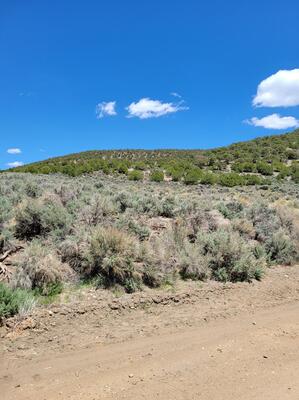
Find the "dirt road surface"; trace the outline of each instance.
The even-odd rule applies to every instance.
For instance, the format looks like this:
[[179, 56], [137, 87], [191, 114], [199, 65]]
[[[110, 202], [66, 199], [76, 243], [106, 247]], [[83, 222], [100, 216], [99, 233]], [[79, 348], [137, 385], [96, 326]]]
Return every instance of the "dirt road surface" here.
[[[109, 310], [88, 308], [87, 298], [85, 311], [66, 315], [65, 309], [50, 309], [40, 324], [15, 336], [6, 332], [2, 336], [2, 345], [0, 371], [0, 398], [4, 400], [25, 399], [37, 400], [72, 399], [76, 400], [109, 399], [158, 399], [187, 400], [191, 399], [216, 400], [299, 400], [299, 267], [292, 267], [287, 270], [281, 267], [271, 271], [263, 282], [252, 284], [187, 286], [165, 300], [160, 292], [154, 302], [148, 306], [136, 307], [138, 296], [111, 300]], [[142, 294], [143, 301], [152, 294]], [[94, 302], [100, 304], [100, 300], [94, 297]]]

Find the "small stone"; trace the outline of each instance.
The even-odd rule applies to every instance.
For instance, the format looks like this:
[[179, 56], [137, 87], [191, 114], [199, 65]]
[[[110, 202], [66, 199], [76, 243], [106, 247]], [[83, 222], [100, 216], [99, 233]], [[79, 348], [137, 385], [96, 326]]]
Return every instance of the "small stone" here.
[[19, 329], [24, 330], [28, 329], [32, 329], [36, 327], [36, 321], [31, 318], [26, 318], [28, 319], [23, 320], [18, 326]]

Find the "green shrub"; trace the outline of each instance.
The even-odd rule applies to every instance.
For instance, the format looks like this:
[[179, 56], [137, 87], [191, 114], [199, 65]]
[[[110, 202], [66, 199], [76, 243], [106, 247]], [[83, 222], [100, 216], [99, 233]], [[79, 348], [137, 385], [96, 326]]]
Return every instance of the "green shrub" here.
[[181, 180], [184, 174], [184, 173], [183, 169], [179, 169], [172, 168], [168, 169], [168, 173], [171, 177], [174, 182], [177, 182]]
[[257, 171], [263, 175], [264, 175], [268, 176], [273, 175], [273, 169], [272, 165], [269, 164], [262, 161], [261, 161], [257, 163], [256, 166]]
[[117, 168], [118, 172], [122, 174], [126, 174], [128, 173], [128, 169], [125, 163], [120, 163]]
[[260, 185], [265, 182], [264, 181], [260, 176], [256, 175], [249, 174], [244, 176], [245, 182], [245, 184], [249, 186], [252, 185]]
[[197, 184], [201, 178], [202, 176], [201, 170], [195, 169], [188, 171], [184, 178], [184, 182], [186, 185], [190, 185]]
[[143, 173], [141, 171], [137, 170], [132, 170], [134, 171], [129, 171], [128, 174], [128, 179], [134, 181], [139, 181], [143, 180]]
[[244, 177], [235, 173], [231, 172], [233, 173], [224, 173], [219, 176], [219, 181], [222, 186], [232, 187], [235, 186], [240, 185], [244, 185], [245, 183], [246, 182]]
[[299, 184], [299, 167], [295, 168], [297, 169], [294, 168], [291, 176], [293, 181], [297, 184]]
[[33, 307], [34, 303], [34, 299], [32, 295], [27, 291], [19, 289], [14, 290], [4, 284], [0, 282], [0, 325], [2, 319], [16, 315], [14, 314], [23, 313], [29, 311]]
[[211, 172], [205, 172], [202, 175], [201, 179], [200, 177], [200, 183], [203, 184], [212, 185], [217, 183], [218, 182], [218, 178], [217, 175]]
[[150, 174], [150, 177], [151, 181], [158, 182], [160, 182], [164, 181], [164, 173], [162, 171], [156, 170], [154, 171]]

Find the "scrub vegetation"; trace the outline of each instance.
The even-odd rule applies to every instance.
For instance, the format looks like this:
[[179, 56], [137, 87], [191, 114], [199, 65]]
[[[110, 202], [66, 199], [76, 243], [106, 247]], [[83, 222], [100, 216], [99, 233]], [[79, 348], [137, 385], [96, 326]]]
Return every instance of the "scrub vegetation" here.
[[100, 288], [112, 288], [129, 293], [141, 290], [147, 286], [153, 288], [165, 285], [174, 285], [177, 280], [215, 280], [223, 282], [253, 281], [261, 279], [269, 266], [276, 264], [288, 265], [298, 261], [299, 239], [299, 188], [292, 182], [274, 181], [270, 185], [233, 188], [210, 184], [193, 184], [193, 176], [190, 171], [189, 186], [182, 182], [161, 182], [161, 174], [154, 170], [150, 178], [142, 181], [132, 175], [130, 181], [120, 175], [108, 176], [101, 172], [75, 177], [59, 174], [4, 173], [0, 175], [0, 307], [1, 319], [31, 308], [38, 299], [56, 296], [67, 288], [86, 282]]
[[128, 150], [90, 151], [58, 157], [12, 169], [12, 171], [40, 174], [62, 173], [73, 177], [93, 172], [100, 171], [107, 175], [117, 175], [124, 176], [133, 181], [151, 180], [157, 182], [164, 181], [181, 181], [188, 185], [197, 184], [217, 184], [228, 187], [239, 186], [262, 185], [268, 184], [274, 180], [284, 181], [291, 180], [299, 184], [299, 129], [291, 133], [260, 138], [250, 141], [233, 144], [229, 146], [208, 150]]

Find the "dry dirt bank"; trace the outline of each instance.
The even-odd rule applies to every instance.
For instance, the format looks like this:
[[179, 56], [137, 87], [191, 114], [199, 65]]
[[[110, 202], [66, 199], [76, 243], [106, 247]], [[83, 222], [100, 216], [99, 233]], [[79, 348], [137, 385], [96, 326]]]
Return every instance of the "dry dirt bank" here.
[[11, 321], [10, 328], [2, 328], [0, 376], [1, 400], [24, 399], [187, 399], [224, 400], [241, 399], [282, 400], [299, 399], [299, 267], [278, 267], [271, 270], [263, 281], [252, 284], [221, 285], [216, 283], [199, 284], [191, 283], [182, 284], [173, 291], [147, 291], [117, 298], [107, 291], [86, 290], [79, 299], [70, 301], [67, 305], [53, 305], [45, 310], [37, 310], [29, 319], [18, 326], [16, 321]]

